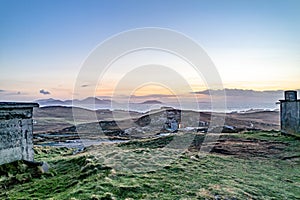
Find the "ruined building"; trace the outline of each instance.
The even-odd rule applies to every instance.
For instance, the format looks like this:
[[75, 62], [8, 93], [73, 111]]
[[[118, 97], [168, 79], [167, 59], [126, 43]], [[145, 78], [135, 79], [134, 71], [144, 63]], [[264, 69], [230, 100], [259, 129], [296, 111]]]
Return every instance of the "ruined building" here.
[[33, 161], [34, 157], [33, 146], [33, 142], [32, 140], [33, 136], [33, 132], [32, 128], [33, 126], [32, 115], [33, 111], [33, 107], [38, 107], [39, 105], [35, 103], [18, 103], [4, 102], [0, 102], [0, 165], [18, 160]]
[[285, 91], [285, 98], [284, 100], [280, 100], [280, 110], [281, 128], [281, 132], [287, 134], [300, 134], [300, 100], [297, 99], [297, 91]]
[[181, 120], [181, 110], [176, 109], [172, 108], [164, 107], [162, 108], [167, 110], [165, 110], [166, 114], [166, 121], [164, 125], [163, 129], [172, 132], [176, 132], [178, 130]]

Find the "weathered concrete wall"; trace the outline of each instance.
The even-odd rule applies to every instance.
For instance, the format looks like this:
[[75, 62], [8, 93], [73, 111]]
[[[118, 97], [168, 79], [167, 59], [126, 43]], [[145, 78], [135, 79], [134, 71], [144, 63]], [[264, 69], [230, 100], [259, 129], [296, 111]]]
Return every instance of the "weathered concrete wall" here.
[[297, 101], [291, 101], [293, 102], [286, 101], [282, 101], [281, 104], [281, 131], [287, 133], [293, 134], [296, 133], [300, 133], [300, 102], [299, 100]]
[[6, 163], [12, 162], [18, 160], [24, 160], [33, 161], [34, 157], [33, 147], [33, 143], [32, 139], [33, 137], [32, 126], [32, 115], [33, 107], [37, 107], [39, 104], [27, 103], [4, 103], [0, 102], [0, 165]]
[[281, 122], [281, 132], [291, 134], [300, 133], [300, 100], [297, 100], [297, 95], [296, 91], [286, 91], [285, 94], [285, 100], [280, 100], [280, 110], [281, 110], [280, 114]]

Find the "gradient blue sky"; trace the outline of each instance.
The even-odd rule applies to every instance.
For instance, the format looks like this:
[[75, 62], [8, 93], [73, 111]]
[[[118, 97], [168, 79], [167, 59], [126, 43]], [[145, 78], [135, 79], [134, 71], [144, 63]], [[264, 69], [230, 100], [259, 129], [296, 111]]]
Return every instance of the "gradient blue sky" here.
[[[225, 87], [232, 88], [263, 90], [292, 89], [299, 89], [300, 83], [300, 0], [197, 0], [173, 1], [149, 0], [111, 0], [107, 1], [81, 0], [46, 0], [40, 1], [0, 0], [0, 96], [0, 100], [29, 100], [52, 97], [56, 98], [67, 99], [72, 97], [73, 86], [82, 63], [87, 56], [100, 42], [117, 33], [130, 29], [145, 27], [159, 27], [172, 29], [183, 33], [192, 38], [201, 45], [212, 59], [219, 71]], [[50, 94], [39, 93], [42, 89], [49, 92]], [[195, 86], [195, 91], [202, 88]], [[109, 93], [102, 93], [101, 95], [109, 95]]]

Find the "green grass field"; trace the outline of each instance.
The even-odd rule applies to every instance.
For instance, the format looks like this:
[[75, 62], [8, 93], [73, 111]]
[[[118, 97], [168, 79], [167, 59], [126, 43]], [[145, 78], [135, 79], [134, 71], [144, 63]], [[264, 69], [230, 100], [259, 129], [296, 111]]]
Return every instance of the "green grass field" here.
[[[73, 149], [42, 147], [35, 147], [35, 160], [40, 161], [47, 161], [51, 167], [50, 172], [42, 173], [38, 169], [26, 166], [21, 161], [6, 165], [0, 166], [0, 199], [99, 199], [237, 199], [300, 199], [300, 142], [296, 138], [281, 135], [277, 132], [253, 132], [244, 134], [224, 135], [220, 138], [225, 141], [237, 141], [233, 143], [228, 143], [227, 152], [235, 152], [231, 154], [223, 154], [217, 151], [204, 155], [199, 153], [191, 147], [170, 162], [162, 162], [158, 159], [154, 167], [139, 165], [139, 171], [125, 170], [111, 166], [104, 159], [118, 159], [129, 168], [148, 161], [149, 152], [160, 151], [162, 147], [173, 139], [173, 135], [156, 139], [139, 140], [114, 146], [110, 145], [98, 147], [90, 147], [84, 152], [74, 155], [72, 153]], [[202, 142], [204, 136], [195, 135], [193, 146]], [[243, 148], [249, 148], [249, 144], [256, 145], [259, 151], [250, 148], [249, 152], [244, 152]], [[164, 157], [169, 156], [166, 150]], [[246, 146], [242, 147], [242, 140]], [[259, 147], [266, 144], [266, 148]], [[241, 148], [240, 152], [235, 150]]]

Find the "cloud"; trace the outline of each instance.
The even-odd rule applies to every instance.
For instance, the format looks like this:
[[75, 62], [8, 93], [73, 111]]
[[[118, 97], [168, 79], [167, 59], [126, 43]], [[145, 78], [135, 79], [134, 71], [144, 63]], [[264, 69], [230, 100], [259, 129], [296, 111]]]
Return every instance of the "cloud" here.
[[144, 95], [138, 96], [132, 95], [131, 98], [142, 99], [153, 99], [168, 98], [172, 98], [176, 97], [176, 95], [162, 94], [152, 94], [148, 95]]
[[145, 100], [160, 99], [158, 100], [165, 99], [170, 99], [178, 97], [176, 95], [168, 94], [152, 94], [148, 95], [130, 95], [132, 96], [124, 95], [116, 95], [111, 98], [122, 99], [134, 99]]
[[38, 92], [44, 95], [46, 95], [50, 94], [50, 92], [43, 89], [42, 89]]
[[251, 90], [235, 89], [226, 89], [222, 90], [205, 90], [201, 91], [191, 92], [192, 94], [196, 94], [211, 95], [209, 94], [216, 95], [223, 95], [225, 94], [227, 96], [275, 96], [282, 95], [284, 91], [282, 90], [278, 90], [260, 91]]
[[[225, 89], [223, 90], [205, 90], [201, 91], [193, 92], [193, 94], [199, 94], [204, 95], [204, 98], [208, 98], [211, 95], [217, 98], [226, 98], [227, 103], [228, 102], [242, 102], [246, 104], [250, 102], [263, 103], [276, 102], [279, 100], [284, 99], [284, 90], [275, 90], [259, 91], [253, 90], [233, 89]], [[297, 89], [299, 95], [299, 88], [298, 90]]]
[[16, 91], [4, 90], [0, 89], [0, 93], [7, 95], [19, 95], [24, 94], [24, 93], [20, 91]]

